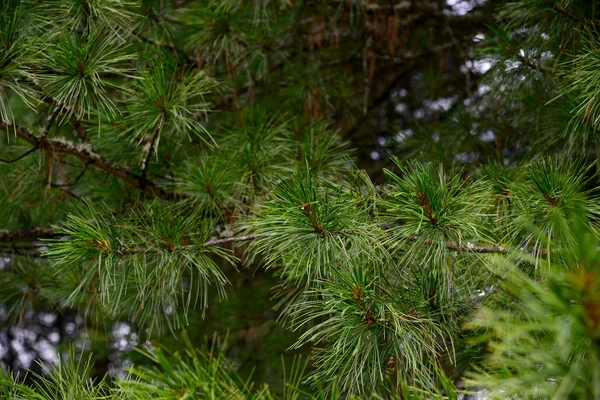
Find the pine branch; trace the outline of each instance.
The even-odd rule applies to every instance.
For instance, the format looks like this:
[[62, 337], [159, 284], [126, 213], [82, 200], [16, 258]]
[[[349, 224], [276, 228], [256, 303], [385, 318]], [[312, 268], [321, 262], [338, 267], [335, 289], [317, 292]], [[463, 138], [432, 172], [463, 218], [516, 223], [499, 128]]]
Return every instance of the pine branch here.
[[508, 50], [515, 56], [523, 63], [530, 68], [537, 71], [550, 74], [553, 72], [553, 67], [545, 67], [541, 65], [537, 61], [533, 61], [532, 59], [521, 54], [520, 50], [511, 44], [513, 43], [508, 43]]
[[46, 149], [54, 153], [60, 153], [69, 154], [87, 162], [92, 165], [101, 170], [122, 180], [147, 193], [165, 199], [174, 199], [174, 194], [159, 187], [154, 183], [138, 175], [133, 173], [127, 168], [119, 164], [117, 164], [105, 158], [96, 152], [89, 143], [75, 144], [63, 139], [50, 139], [43, 137], [38, 137], [26, 128], [21, 126], [11, 124], [5, 121], [0, 121], [0, 129], [15, 133], [19, 137], [37, 148]]

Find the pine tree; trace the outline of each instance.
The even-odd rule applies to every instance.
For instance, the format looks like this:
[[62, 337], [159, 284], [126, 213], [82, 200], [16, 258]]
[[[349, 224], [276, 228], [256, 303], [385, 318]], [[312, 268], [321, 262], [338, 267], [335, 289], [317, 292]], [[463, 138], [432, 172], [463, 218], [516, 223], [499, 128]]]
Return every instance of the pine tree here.
[[[490, 2], [403, 2], [338, 0], [214, 0], [203, 2], [151, 0], [5, 0], [0, 7], [0, 302], [0, 319], [19, 328], [37, 310], [65, 318], [75, 315], [84, 322], [79, 339], [56, 360], [25, 376], [7, 368], [0, 373], [0, 393], [7, 399], [338, 398], [454, 399], [470, 395], [491, 398], [600, 398], [598, 248], [600, 210], [597, 196], [598, 118], [596, 72], [598, 5], [595, 1], [529, 0], [504, 4]], [[230, 293], [243, 288], [230, 282], [248, 269], [274, 278], [275, 317], [268, 322], [295, 333], [294, 358], [280, 366], [281, 388], [252, 380], [243, 372], [226, 337], [211, 336], [201, 347], [190, 331]], [[139, 334], [136, 362], [125, 375], [111, 376], [96, 368], [88, 349], [106, 347], [110, 324], [126, 320]], [[375, 142], [381, 142], [373, 157], [390, 161], [367, 166]]]

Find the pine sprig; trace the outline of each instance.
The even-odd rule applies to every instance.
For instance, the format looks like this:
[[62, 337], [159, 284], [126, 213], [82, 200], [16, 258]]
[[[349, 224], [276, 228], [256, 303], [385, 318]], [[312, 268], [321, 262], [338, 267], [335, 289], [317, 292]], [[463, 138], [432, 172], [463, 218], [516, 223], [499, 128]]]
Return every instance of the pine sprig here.
[[571, 163], [565, 166], [555, 159], [544, 159], [528, 167], [526, 178], [514, 185], [514, 196], [515, 205], [514, 212], [507, 216], [508, 233], [510, 240], [519, 245], [528, 248], [538, 257], [544, 256], [550, 257], [555, 249], [559, 251], [574, 245], [574, 234], [573, 227], [580, 224], [586, 224], [593, 229], [597, 229], [599, 211], [595, 192], [586, 189], [586, 183], [590, 178], [590, 168], [581, 163]]
[[272, 266], [282, 265], [281, 273], [284, 278], [296, 281], [322, 279], [331, 275], [330, 267], [341, 261], [347, 261], [360, 254], [368, 259], [376, 259], [385, 255], [385, 251], [379, 246], [376, 238], [378, 229], [365, 221], [361, 210], [356, 208], [345, 193], [317, 176], [307, 167], [299, 169], [291, 179], [281, 182], [276, 189], [272, 200], [267, 203], [263, 209], [258, 211], [256, 219], [252, 221], [251, 230], [259, 234], [272, 233], [268, 239], [261, 238], [251, 243], [250, 248], [251, 252], [265, 255], [265, 265]]
[[412, 304], [400, 293], [404, 290], [396, 287], [388, 287], [384, 278], [370, 274], [361, 261], [349, 266], [341, 266], [336, 269], [337, 280], [324, 282], [318, 293], [317, 300], [303, 303], [292, 311], [301, 322], [305, 324], [307, 319], [323, 317], [324, 321], [317, 323], [302, 334], [295, 347], [310, 343], [317, 346], [315, 350], [315, 365], [318, 370], [310, 376], [315, 382], [324, 383], [327, 391], [331, 390], [333, 385], [337, 386], [344, 392], [352, 394], [384, 393], [387, 380], [406, 379], [412, 383], [427, 382], [426, 386], [432, 385], [432, 363], [442, 352], [453, 358], [451, 345], [444, 343], [444, 327], [440, 325], [427, 313], [426, 303]]
[[127, 133], [133, 141], [139, 145], [143, 143], [145, 156], [157, 150], [162, 137], [177, 140], [184, 138], [191, 139], [192, 135], [201, 139], [209, 146], [216, 144], [199, 119], [206, 118], [209, 107], [205, 98], [209, 91], [214, 85], [212, 81], [203, 70], [196, 70], [174, 64], [165, 59], [160, 62], [151, 61], [146, 70], [140, 71], [140, 78], [136, 81], [137, 86], [127, 103], [128, 116], [124, 119], [128, 128]]
[[58, 104], [82, 116], [89, 117], [97, 109], [113, 117], [117, 114], [117, 106], [109, 92], [120, 89], [120, 84], [114, 79], [126, 76], [131, 73], [131, 69], [127, 62], [132, 59], [132, 55], [124, 52], [126, 45], [119, 35], [112, 34], [106, 29], [99, 28], [95, 31], [74, 34], [64, 33], [43, 53], [43, 57], [40, 62], [41, 68], [36, 72], [35, 77], [42, 87]]
[[[199, 303], [199, 307], [206, 308], [208, 303], [208, 285], [215, 284], [220, 295], [224, 296], [223, 287], [228, 281], [209, 255], [214, 254], [226, 259], [232, 258], [219, 248], [203, 246], [212, 233], [213, 225], [208, 221], [199, 227], [192, 219], [186, 219], [172, 210], [156, 204], [145, 205], [139, 210], [135, 210], [125, 219], [118, 219], [107, 209], [99, 209], [86, 201], [75, 214], [70, 214], [62, 226], [56, 227], [57, 231], [70, 237], [70, 241], [52, 240], [46, 254], [53, 262], [55, 275], [62, 278], [69, 305], [80, 306], [91, 299], [109, 318], [128, 313], [133, 321], [161, 328], [163, 322], [179, 324], [175, 310], [181, 304], [186, 315], [188, 309]], [[182, 290], [181, 281], [187, 282], [188, 290]]]

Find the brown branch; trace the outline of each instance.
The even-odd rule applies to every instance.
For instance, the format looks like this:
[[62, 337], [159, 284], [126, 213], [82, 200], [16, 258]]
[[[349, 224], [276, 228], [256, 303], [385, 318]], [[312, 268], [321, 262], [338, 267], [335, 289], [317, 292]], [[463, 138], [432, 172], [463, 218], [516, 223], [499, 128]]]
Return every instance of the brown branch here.
[[70, 190], [66, 186], [53, 183], [52, 184], [51, 182], [50, 187], [57, 189], [66, 194], [80, 201], [82, 200], [82, 197], [74, 193]]
[[80, 159], [85, 161], [99, 169], [122, 180], [147, 193], [165, 199], [174, 199], [173, 193], [166, 191], [162, 189], [152, 182], [132, 172], [124, 166], [115, 163], [105, 158], [96, 152], [89, 143], [74, 144], [63, 139], [51, 139], [38, 137], [26, 128], [16, 125], [11, 124], [5, 121], [0, 121], [0, 129], [15, 133], [20, 138], [26, 141], [35, 147], [48, 150], [54, 153], [60, 153], [72, 155]]
[[87, 133], [80, 119], [73, 113], [70, 116], [70, 121], [78, 136], [82, 141], [87, 143], [89, 141]]
[[510, 250], [502, 246], [476, 246], [471, 244], [463, 245], [459, 245], [447, 243], [444, 245], [446, 249], [455, 251], [460, 252], [467, 252], [483, 254], [507, 254]]
[[141, 164], [142, 175], [141, 178], [145, 181], [147, 176], [147, 172], [150, 160], [154, 152], [155, 146], [161, 131], [162, 121], [159, 121], [156, 125], [150, 137], [144, 147], [142, 152], [143, 156]]
[[217, 239], [208, 241], [203, 244], [204, 247], [212, 246], [216, 246], [222, 244], [237, 242], [248, 241], [260, 238], [272, 236], [276, 234], [272, 232], [271, 233], [255, 234], [243, 236], [236, 237], [232, 237], [221, 239]]
[[[72, 108], [60, 103], [54, 98], [46, 93], [45, 94], [44, 101], [49, 105], [56, 105], [56, 107], [53, 114], [61, 112], [67, 115], [78, 137], [84, 142], [89, 142], [88, 136], [82, 123], [79, 117]], [[42, 88], [36, 85], [34, 86], [41, 92], [45, 92]]]
[[[9, 242], [29, 240], [34, 240], [44, 238], [53, 238], [61, 235], [52, 228], [34, 228], [28, 229], [11, 231], [9, 230], [0, 230], [0, 242]], [[476, 246], [469, 243], [465, 245], [460, 245], [449, 243], [445, 243], [444, 247], [449, 250], [459, 252], [486, 254], [507, 254], [510, 249], [502, 246]], [[202, 247], [211, 247], [231, 243], [250, 241], [256, 239], [274, 236], [275, 232], [264, 233], [210, 240], [200, 245]], [[130, 249], [116, 249], [111, 251], [121, 255], [147, 254], [162, 251], [162, 249], [149, 247], [145, 249], [136, 248]], [[197, 245], [174, 246], [171, 251], [178, 250], [198, 248]], [[351, 230], [344, 230], [337, 232], [332, 232], [338, 234], [345, 234], [352, 235], [357, 233]], [[436, 242], [426, 240], [425, 245], [432, 245]], [[540, 249], [537, 254], [544, 254], [546, 249]], [[413, 237], [408, 240], [414, 241], [418, 240], [418, 237]]]
[[48, 238], [53, 238], [61, 235], [52, 228], [30, 228], [32, 229], [8, 230], [0, 229], [0, 242], [8, 242], [29, 241]]
[[[254, 234], [242, 236], [210, 240], [204, 243], [199, 246], [195, 245], [174, 246], [170, 251], [197, 249], [200, 247], [213, 247], [224, 244], [249, 241], [260, 238], [273, 236], [276, 233], [265, 233], [261, 234]], [[115, 253], [121, 255], [126, 255], [149, 254], [166, 251], [165, 249], [155, 248], [139, 249], [141, 248], [133, 248], [135, 249], [111, 250]]]
[[[465, 245], [460, 245], [447, 243], [443, 246], [449, 250], [459, 252], [486, 254], [508, 254], [510, 249], [502, 246], [476, 246], [469, 243]], [[270, 237], [276, 235], [275, 231], [266, 233], [254, 234], [249, 235], [210, 240], [201, 245], [204, 247], [216, 246], [229, 243], [249, 241], [261, 238]], [[331, 233], [338, 234], [355, 235], [357, 231], [349, 230], [342, 230]], [[150, 249], [132, 249], [134, 253], [127, 253], [130, 254], [137, 254], [146, 252]], [[436, 242], [430, 241], [426, 241], [425, 244], [432, 245]], [[176, 248], [190, 248], [195, 246], [180, 246]], [[540, 249], [539, 251], [540, 255], [545, 253], [545, 249]], [[410, 240], [417, 240], [418, 238], [414, 237]], [[154, 251], [152, 248], [150, 251]]]
[[44, 249], [44, 245], [17, 245], [13, 243], [9, 244], [0, 243], [0, 256], [14, 257], [15, 256], [21, 256], [40, 257]]

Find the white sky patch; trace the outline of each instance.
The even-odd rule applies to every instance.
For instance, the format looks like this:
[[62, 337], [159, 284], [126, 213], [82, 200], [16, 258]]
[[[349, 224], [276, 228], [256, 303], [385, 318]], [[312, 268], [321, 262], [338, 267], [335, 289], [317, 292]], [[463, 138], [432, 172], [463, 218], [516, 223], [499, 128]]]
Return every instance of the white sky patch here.
[[118, 322], [113, 325], [113, 335], [122, 337], [128, 335], [131, 331], [131, 327], [126, 323]]
[[480, 134], [480, 139], [483, 141], [488, 143], [494, 141], [495, 139], [495, 133], [491, 130], [486, 130]]
[[472, 64], [472, 71], [482, 75], [489, 71], [498, 61], [491, 58], [483, 58], [485, 59], [474, 60]]
[[481, 33], [479, 33], [475, 35], [472, 40], [476, 43], [485, 40], [485, 35]]
[[38, 318], [41, 323], [47, 326], [52, 326], [52, 325], [56, 319], [56, 315], [51, 313], [40, 313], [39, 315], [38, 313]]
[[546, 61], [550, 60], [550, 59], [554, 58], [554, 54], [550, 51], [545, 51], [541, 53], [540, 57], [541, 61], [545, 62]]
[[64, 329], [66, 333], [70, 335], [74, 333], [76, 331], [77, 325], [73, 322], [69, 322], [65, 324]]
[[425, 115], [425, 110], [421, 109], [417, 109], [416, 111], [415, 109], [414, 116], [415, 118], [420, 119], [424, 117]]
[[114, 343], [113, 347], [120, 351], [124, 351], [126, 350], [128, 346], [128, 342], [127, 339], [123, 338], [120, 339]]
[[487, 93], [491, 90], [491, 86], [485, 84], [481, 84], [477, 89], [477, 93], [480, 95], [486, 94]]
[[401, 114], [407, 111], [408, 106], [404, 103], [397, 103], [395, 107], [395, 111], [400, 114]]
[[456, 161], [463, 162], [472, 162], [476, 161], [478, 157], [478, 153], [474, 152], [461, 152], [463, 153], [456, 154], [454, 158]]
[[11, 259], [8, 257], [0, 257], [0, 271], [4, 269], [6, 265], [10, 262]]
[[[437, 112], [438, 111], [448, 111], [452, 106], [456, 102], [457, 98], [456, 96], [445, 98], [440, 98], [433, 100], [424, 100], [424, 104], [427, 108]], [[415, 115], [416, 117], [416, 112]]]
[[470, 70], [471, 72], [483, 75], [496, 65], [499, 60], [488, 57], [480, 59], [474, 60], [467, 60], [464, 64], [459, 67], [459, 69], [462, 73], [466, 73]]
[[465, 15], [476, 7], [484, 4], [488, 0], [446, 0], [446, 3], [452, 8], [451, 14], [461, 15]]
[[411, 129], [400, 130], [394, 137], [394, 140], [399, 143], [409, 138], [413, 135], [413, 133]]
[[58, 332], [54, 331], [55, 332], [52, 332], [47, 336], [49, 340], [53, 343], [58, 343], [58, 342], [60, 339], [60, 335]]
[[56, 349], [52, 343], [44, 339], [42, 339], [34, 344], [34, 348], [42, 359], [56, 365], [58, 362], [58, 354]]

